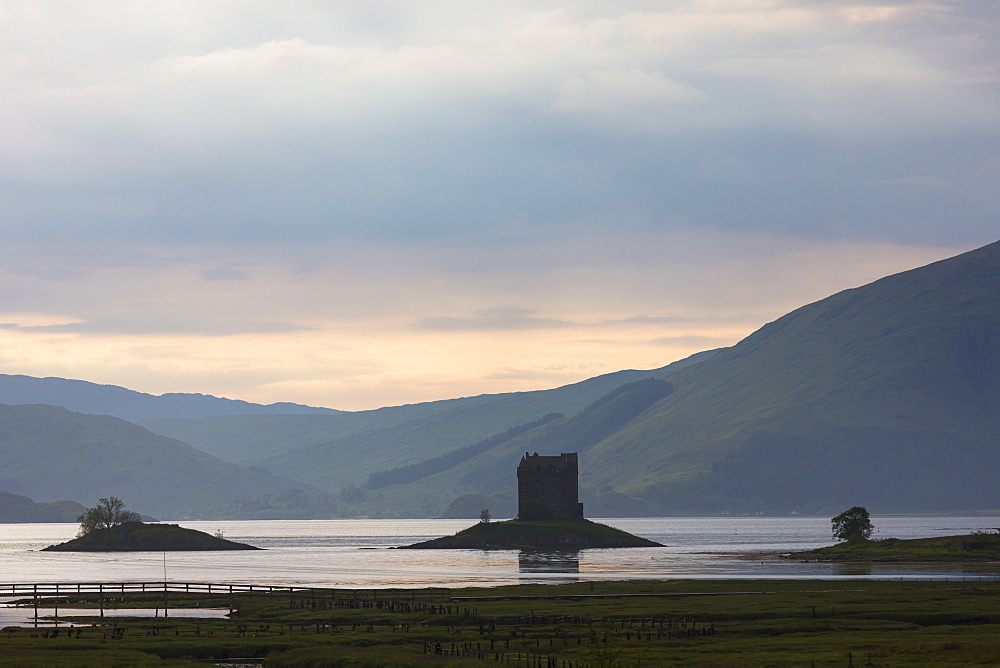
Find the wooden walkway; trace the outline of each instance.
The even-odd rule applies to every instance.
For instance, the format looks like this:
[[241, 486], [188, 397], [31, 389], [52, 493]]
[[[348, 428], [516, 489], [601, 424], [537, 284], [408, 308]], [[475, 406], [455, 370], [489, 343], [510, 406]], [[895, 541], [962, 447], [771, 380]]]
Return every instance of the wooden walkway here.
[[236, 609], [235, 601], [240, 598], [253, 597], [287, 597], [291, 605], [317, 604], [336, 605], [351, 607], [375, 607], [384, 603], [451, 602], [451, 591], [445, 588], [412, 590], [388, 589], [349, 589], [230, 583], [148, 581], [142, 582], [30, 583], [16, 583], [0, 584], [0, 599], [9, 598], [32, 601], [37, 625], [39, 605], [43, 599], [57, 597], [87, 597], [98, 603], [99, 616], [104, 617], [106, 603], [127, 595], [156, 595], [158, 609], [161, 604], [164, 616], [169, 616], [170, 595], [201, 596], [218, 596], [227, 598], [231, 615]]
[[109, 595], [180, 593], [206, 595], [250, 594], [257, 596], [264, 596], [278, 594], [286, 595], [302, 589], [285, 586], [269, 586], [222, 583], [183, 583], [154, 581], [152, 582], [98, 582], [76, 583], [22, 583], [0, 584], [0, 597], [53, 597], [79, 595]]
[[231, 583], [183, 582], [163, 581], [135, 582], [27, 583], [0, 583], [0, 598], [27, 598], [87, 595], [110, 596], [132, 594], [181, 594], [219, 596], [235, 595], [260, 597], [277, 596], [348, 599], [376, 601], [446, 601], [452, 599], [448, 588], [418, 589], [355, 589]]

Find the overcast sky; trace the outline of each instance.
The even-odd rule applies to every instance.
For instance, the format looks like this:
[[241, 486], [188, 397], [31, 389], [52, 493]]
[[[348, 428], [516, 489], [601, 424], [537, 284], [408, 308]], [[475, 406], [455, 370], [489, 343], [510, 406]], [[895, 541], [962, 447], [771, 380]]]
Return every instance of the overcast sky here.
[[475, 394], [552, 387], [623, 368], [654, 368], [707, 348], [729, 345], [785, 312], [838, 291], [995, 241], [1000, 233], [1000, 4], [993, 0], [576, 0], [569, 2], [174, 0], [158, 2], [0, 0], [0, 373], [77, 378], [151, 392], [198, 392], [262, 402], [285, 400], [354, 410]]

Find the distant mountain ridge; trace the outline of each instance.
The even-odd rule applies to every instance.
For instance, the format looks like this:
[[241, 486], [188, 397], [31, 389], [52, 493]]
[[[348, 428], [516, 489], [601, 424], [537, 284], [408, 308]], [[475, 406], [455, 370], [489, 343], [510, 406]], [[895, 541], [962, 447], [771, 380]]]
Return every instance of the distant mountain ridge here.
[[[578, 452], [583, 458], [590, 448], [623, 427], [673, 390], [671, 383], [653, 378], [646, 378], [629, 383], [609, 392], [582, 410], [570, 416], [553, 416], [529, 430], [517, 430], [512, 437], [491, 439], [482, 443], [491, 445], [473, 457], [458, 459], [449, 468], [430, 471], [403, 484], [377, 486], [384, 500], [394, 505], [410, 504], [425, 513], [441, 513], [450, 500], [463, 495], [501, 495], [492, 506], [501, 517], [515, 514], [513, 488], [518, 462], [525, 451]], [[613, 493], [607, 496], [603, 491], [589, 494], [588, 511], [606, 513], [622, 500]]]
[[62, 523], [75, 522], [86, 509], [83, 505], [73, 501], [63, 500], [52, 502], [37, 502], [26, 496], [0, 491], [0, 523]]
[[339, 412], [333, 409], [312, 407], [291, 403], [279, 403], [264, 405], [200, 394], [169, 393], [157, 396], [112, 385], [103, 385], [85, 381], [50, 377], [40, 378], [22, 375], [0, 374], [0, 403], [12, 405], [45, 404], [59, 406], [78, 413], [98, 415], [109, 415], [130, 421], [164, 418], [197, 418], [214, 416], [334, 414]]
[[265, 416], [145, 421], [141, 424], [154, 432], [180, 440], [228, 461], [258, 467], [329, 490], [337, 490], [347, 485], [363, 486], [370, 474], [422, 462], [490, 438], [506, 430], [539, 419], [550, 413], [573, 414], [619, 387], [638, 380], [669, 378], [672, 374], [706, 360], [719, 351], [704, 351], [658, 369], [617, 371], [554, 389], [478, 396], [331, 415], [293, 416]]
[[[285, 403], [265, 407], [281, 414], [240, 414], [256, 405], [197, 395], [167, 395], [155, 397], [112, 386], [60, 379], [39, 379], [23, 376], [0, 376], [16, 400], [42, 399], [93, 412], [81, 413], [51, 404], [0, 404], [0, 490], [47, 500], [69, 497], [88, 504], [111, 493], [139, 511], [167, 519], [190, 517], [213, 518], [324, 518], [356, 514], [357, 485], [363, 486], [369, 475], [398, 464], [406, 465], [451, 452], [519, 424], [519, 415], [534, 417], [549, 406], [574, 412], [595, 397], [632, 380], [663, 375], [711, 356], [715, 351], [704, 352], [658, 370], [616, 372], [552, 390], [469, 397], [351, 413], [322, 409], [309, 415], [284, 412]], [[168, 409], [185, 415], [233, 411], [238, 414], [195, 418], [149, 419], [139, 425], [110, 414], [130, 415], [161, 414]], [[240, 467], [190, 446], [200, 447], [199, 434], [232, 456], [243, 454]], [[288, 450], [303, 450], [306, 457], [290, 457], [287, 469], [280, 464]], [[192, 399], [195, 410], [184, 409], [166, 399]], [[142, 425], [171, 427], [155, 435]], [[323, 493], [308, 483], [318, 479], [330, 493]], [[398, 513], [416, 512], [416, 506], [402, 506]], [[440, 509], [430, 507], [421, 514], [436, 514]], [[276, 461], [278, 466], [251, 466]], [[268, 468], [288, 478], [273, 477]]]
[[[436, 472], [406, 484], [385, 486], [368, 495], [368, 502], [375, 501], [376, 508], [409, 506], [424, 514], [457, 516], [451, 508], [456, 497], [475, 498], [489, 503], [464, 516], [476, 517], [480, 508], [489, 507], [499, 518], [512, 516], [517, 512], [515, 488], [517, 464], [525, 452], [556, 454], [560, 452], [578, 452], [581, 461], [587, 461], [591, 449], [637, 420], [660, 401], [674, 391], [673, 383], [665, 380], [646, 378], [616, 388], [574, 414], [550, 421], [513, 438], [500, 440], [495, 446], [446, 470]], [[650, 506], [643, 501], [625, 496], [610, 488], [588, 488], [581, 491], [587, 515], [600, 517], [650, 515]], [[466, 511], [473, 510], [467, 500], [464, 504]]]
[[141, 427], [111, 416], [84, 415], [49, 405], [0, 405], [0, 490], [45, 501], [69, 498], [92, 506], [100, 497], [117, 496], [138, 512], [167, 519], [182, 518], [228, 502], [308, 488], [303, 484], [248, 470], [198, 451], [186, 444], [154, 434]]

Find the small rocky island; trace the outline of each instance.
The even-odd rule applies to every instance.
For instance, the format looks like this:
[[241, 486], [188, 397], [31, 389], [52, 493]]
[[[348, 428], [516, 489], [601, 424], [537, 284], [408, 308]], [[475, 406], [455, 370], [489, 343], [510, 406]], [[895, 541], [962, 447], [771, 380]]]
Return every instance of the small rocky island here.
[[102, 498], [96, 506], [88, 509], [77, 518], [80, 528], [77, 539], [47, 547], [41, 551], [87, 552], [186, 551], [255, 550], [260, 548], [231, 541], [196, 530], [181, 527], [175, 524], [146, 524], [139, 513], [124, 510], [124, 502], [113, 496], [109, 498]]
[[578, 453], [563, 453], [558, 456], [543, 456], [525, 453], [517, 469], [518, 491], [518, 519], [501, 522], [484, 521], [455, 534], [403, 547], [400, 549], [424, 549], [539, 550], [572, 551], [591, 548], [662, 547], [662, 544], [601, 524], [583, 518], [583, 504], [578, 501]]
[[584, 519], [576, 520], [522, 520], [517, 519], [501, 522], [482, 522], [455, 534], [407, 546], [403, 549], [457, 549], [506, 550], [513, 549], [547, 551], [572, 551], [591, 548], [662, 547], [660, 543], [654, 542], [611, 527]]
[[97, 529], [67, 542], [43, 548], [43, 551], [83, 552], [186, 551], [256, 550], [261, 548], [228, 540], [189, 528], [183, 528], [175, 524], [150, 524], [139, 522], [128, 522], [113, 527]]

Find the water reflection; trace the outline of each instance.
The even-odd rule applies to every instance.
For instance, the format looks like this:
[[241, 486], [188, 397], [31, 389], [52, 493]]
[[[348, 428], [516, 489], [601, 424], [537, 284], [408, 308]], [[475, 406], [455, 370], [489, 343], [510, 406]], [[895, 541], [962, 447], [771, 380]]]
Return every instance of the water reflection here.
[[869, 576], [873, 574], [872, 563], [842, 563], [840, 564], [834, 564], [832, 569], [833, 575], [840, 576]]
[[[91, 608], [60, 608], [41, 606], [37, 609], [30, 605], [0, 604], [0, 628], [15, 627], [69, 627], [88, 626], [92, 624], [91, 620], [84, 622], [79, 618], [91, 618], [100, 616], [99, 610]], [[225, 619], [229, 613], [229, 609], [191, 608], [171, 608], [166, 617], [204, 618]], [[163, 617], [165, 612], [160, 608], [105, 608], [103, 617]]]
[[518, 557], [519, 572], [523, 574], [552, 573], [579, 573], [579, 551], [555, 552], [547, 552], [525, 551], [521, 550]]
[[[576, 553], [520, 554], [516, 561], [514, 551], [446, 550], [397, 550], [387, 549], [454, 533], [469, 526], [469, 520], [268, 520], [229, 522], [182, 522], [182, 526], [211, 533], [221, 531], [234, 540], [268, 548], [262, 551], [208, 552], [177, 552], [167, 555], [167, 579], [176, 582], [205, 582], [361, 588], [378, 587], [496, 586], [516, 583], [678, 578], [704, 579], [819, 578], [994, 579], [1000, 577], [999, 564], [873, 564], [870, 572], [846, 572], [847, 566], [775, 558], [774, 553], [800, 552], [832, 544], [829, 519], [821, 517], [726, 517], [710, 518], [663, 518], [603, 519], [603, 523], [667, 545], [663, 548], [589, 549]], [[79, 526], [75, 524], [0, 524], [0, 573], [5, 582], [22, 583], [157, 581], [164, 579], [164, 553], [66, 553], [37, 551], [46, 546], [73, 538]], [[966, 534], [996, 526], [996, 517], [928, 516], [884, 517], [872, 518], [882, 536], [909, 538]]]

